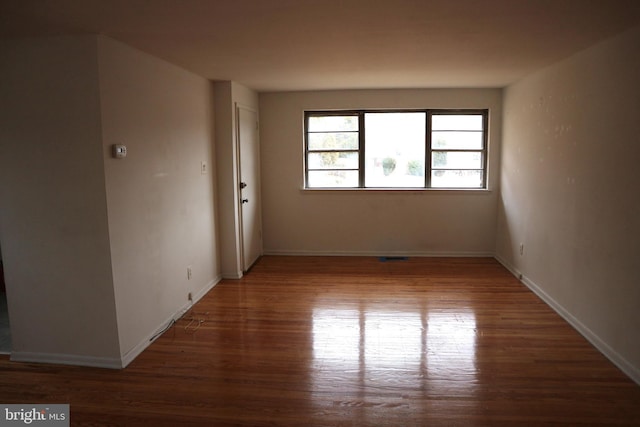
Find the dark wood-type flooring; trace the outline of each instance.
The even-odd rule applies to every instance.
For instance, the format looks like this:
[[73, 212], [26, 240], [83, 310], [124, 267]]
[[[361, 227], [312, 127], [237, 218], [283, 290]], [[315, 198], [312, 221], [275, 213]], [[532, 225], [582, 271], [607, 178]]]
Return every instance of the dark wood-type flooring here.
[[123, 371], [10, 362], [7, 357], [0, 358], [0, 403], [70, 403], [72, 426], [228, 426], [453, 426], [640, 425], [640, 389], [571, 327], [492, 258], [415, 258], [383, 262], [373, 257], [263, 257], [241, 281], [222, 281], [188, 313]]

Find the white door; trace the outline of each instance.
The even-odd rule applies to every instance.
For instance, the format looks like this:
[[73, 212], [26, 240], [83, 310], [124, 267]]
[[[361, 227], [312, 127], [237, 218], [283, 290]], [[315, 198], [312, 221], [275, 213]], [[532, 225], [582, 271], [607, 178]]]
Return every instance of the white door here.
[[261, 206], [260, 199], [260, 156], [258, 130], [258, 117], [257, 112], [238, 106], [237, 113], [239, 153], [241, 216], [242, 248], [243, 268], [246, 273], [262, 254]]

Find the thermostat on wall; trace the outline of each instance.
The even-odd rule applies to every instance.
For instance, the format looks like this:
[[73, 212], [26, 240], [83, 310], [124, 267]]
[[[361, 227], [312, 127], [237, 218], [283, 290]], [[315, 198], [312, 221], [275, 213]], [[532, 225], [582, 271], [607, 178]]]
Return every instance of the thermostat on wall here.
[[127, 149], [125, 145], [114, 144], [113, 146], [112, 144], [112, 156], [115, 158], [125, 158], [127, 154]]

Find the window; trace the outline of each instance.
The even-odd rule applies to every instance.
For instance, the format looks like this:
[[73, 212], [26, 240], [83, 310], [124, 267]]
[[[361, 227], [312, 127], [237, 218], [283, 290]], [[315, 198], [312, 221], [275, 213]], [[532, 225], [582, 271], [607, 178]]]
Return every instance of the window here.
[[306, 186], [310, 188], [323, 187], [360, 187], [360, 172], [362, 168], [360, 164], [361, 153], [360, 128], [360, 113], [344, 113], [337, 114], [328, 113], [316, 114], [308, 114], [306, 118]]
[[460, 189], [486, 188], [488, 110], [418, 110], [396, 111], [359, 111], [305, 112], [305, 188], [443, 188]]

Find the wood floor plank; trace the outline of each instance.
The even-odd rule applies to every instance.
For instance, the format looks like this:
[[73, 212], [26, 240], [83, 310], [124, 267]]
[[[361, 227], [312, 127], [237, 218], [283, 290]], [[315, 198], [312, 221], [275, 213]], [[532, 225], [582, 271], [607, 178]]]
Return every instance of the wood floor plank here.
[[640, 389], [555, 313], [492, 258], [415, 258], [385, 262], [373, 257], [263, 257], [242, 280], [221, 282], [188, 313], [123, 371], [10, 362], [6, 357], [0, 359], [0, 403], [70, 403], [73, 426], [200, 426], [402, 426], [447, 425], [509, 426], [520, 425], [640, 425]]

